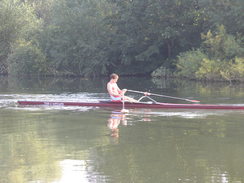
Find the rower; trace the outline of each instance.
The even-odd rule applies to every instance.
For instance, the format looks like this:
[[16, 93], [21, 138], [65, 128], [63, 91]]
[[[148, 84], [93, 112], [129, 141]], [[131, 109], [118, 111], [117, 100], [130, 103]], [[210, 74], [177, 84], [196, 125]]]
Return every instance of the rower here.
[[138, 102], [138, 101], [134, 99], [127, 96], [124, 96], [125, 92], [126, 94], [127, 89], [124, 89], [122, 90], [118, 87], [117, 82], [119, 78], [120, 77], [116, 74], [114, 73], [110, 75], [110, 80], [107, 84], [107, 89], [113, 103], [114, 102], [120, 102], [124, 100], [125, 101], [134, 102]]

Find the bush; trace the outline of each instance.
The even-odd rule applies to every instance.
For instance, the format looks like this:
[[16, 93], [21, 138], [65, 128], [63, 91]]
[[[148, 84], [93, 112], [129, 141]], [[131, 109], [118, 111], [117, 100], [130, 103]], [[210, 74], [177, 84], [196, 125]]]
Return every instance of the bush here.
[[19, 75], [22, 74], [38, 74], [36, 75], [43, 74], [47, 73], [47, 67], [45, 59], [45, 57], [42, 52], [39, 48], [31, 44], [24, 44], [26, 45], [22, 45], [16, 48], [13, 53], [9, 56], [8, 60], [9, 68], [9, 74]]
[[232, 77], [231, 79], [233, 80], [237, 80], [244, 81], [244, 57], [239, 58], [238, 56], [236, 59], [235, 57], [235, 60], [231, 65]]
[[204, 58], [201, 63], [201, 65], [196, 73], [196, 77], [199, 79], [210, 80], [221, 80], [222, 77], [220, 73], [222, 69], [223, 65], [220, 60], [212, 60], [205, 58]]
[[236, 57], [234, 61], [223, 61], [217, 60], [203, 59], [201, 66], [197, 72], [196, 73], [198, 79], [211, 80], [226, 80], [230, 81], [230, 82], [234, 80], [239, 81], [243, 81], [244, 79], [244, 58], [240, 58]]
[[196, 77], [196, 72], [198, 71], [202, 61], [204, 58], [208, 58], [207, 57], [199, 48], [198, 50], [194, 50], [182, 53], [177, 57], [177, 68], [178, 70], [177, 75], [180, 76], [195, 79]]
[[241, 81], [244, 77], [244, 63], [243, 59], [244, 49], [240, 41], [236, 40], [234, 36], [228, 34], [223, 26], [219, 26], [214, 34], [209, 30], [207, 34], [202, 34], [203, 41], [200, 49], [186, 52], [180, 54], [177, 58], [177, 67], [178, 71], [176, 75], [190, 78], [194, 78], [202, 80], [229, 80], [227, 81], [237, 80]]

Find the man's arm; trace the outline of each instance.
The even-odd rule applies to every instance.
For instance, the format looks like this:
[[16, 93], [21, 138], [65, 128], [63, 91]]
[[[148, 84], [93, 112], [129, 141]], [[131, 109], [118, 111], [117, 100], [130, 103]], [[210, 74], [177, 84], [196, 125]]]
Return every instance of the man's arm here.
[[116, 83], [114, 87], [115, 87], [114, 91], [112, 88], [113, 86], [109, 83], [108, 82], [107, 87], [108, 93], [111, 95], [117, 96], [121, 96], [128, 90], [125, 89], [121, 90], [117, 85]]
[[123, 89], [121, 90], [116, 83], [117, 90], [118, 92], [121, 96], [125, 94], [127, 90], [128, 89]]

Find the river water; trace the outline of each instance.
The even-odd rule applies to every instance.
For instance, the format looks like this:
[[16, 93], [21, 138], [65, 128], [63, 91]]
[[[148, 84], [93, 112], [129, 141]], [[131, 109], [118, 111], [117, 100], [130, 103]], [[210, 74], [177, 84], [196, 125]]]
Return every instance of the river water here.
[[[0, 183], [127, 183], [237, 183], [244, 183], [244, 111], [210, 110], [136, 109], [131, 109], [125, 114], [120, 113], [117, 109], [90, 107], [38, 106], [18, 106], [16, 102], [20, 100], [67, 101], [96, 101], [109, 99], [105, 89], [107, 78], [101, 79], [31, 78], [0, 77]], [[244, 105], [244, 88], [243, 84], [230, 85], [226, 83], [217, 83], [211, 84], [172, 80], [141, 78], [120, 78], [119, 86], [125, 88], [199, 100], [203, 103], [226, 104], [235, 104]], [[170, 102], [183, 102], [160, 98], [155, 98], [156, 100]], [[138, 94], [128, 93], [131, 97], [140, 98]]]

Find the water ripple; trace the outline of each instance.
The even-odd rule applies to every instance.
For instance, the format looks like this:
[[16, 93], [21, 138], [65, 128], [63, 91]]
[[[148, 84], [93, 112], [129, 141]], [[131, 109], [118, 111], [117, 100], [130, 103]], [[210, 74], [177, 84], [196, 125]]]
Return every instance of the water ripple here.
[[108, 98], [107, 94], [103, 93], [77, 93], [73, 94], [67, 93], [63, 93], [59, 94], [0, 94], [0, 109], [3, 108], [21, 110], [34, 110], [32, 111], [40, 110], [44, 110], [42, 109], [48, 110], [52, 109], [53, 110], [63, 109], [68, 110], [87, 110], [91, 108], [92, 107], [81, 107], [77, 106], [71, 107], [55, 106], [35, 107], [37, 106], [20, 107], [18, 106], [17, 101], [21, 100], [24, 101], [24, 100], [31, 101], [41, 101], [62, 102], [98, 102], [98, 100], [108, 100]]

